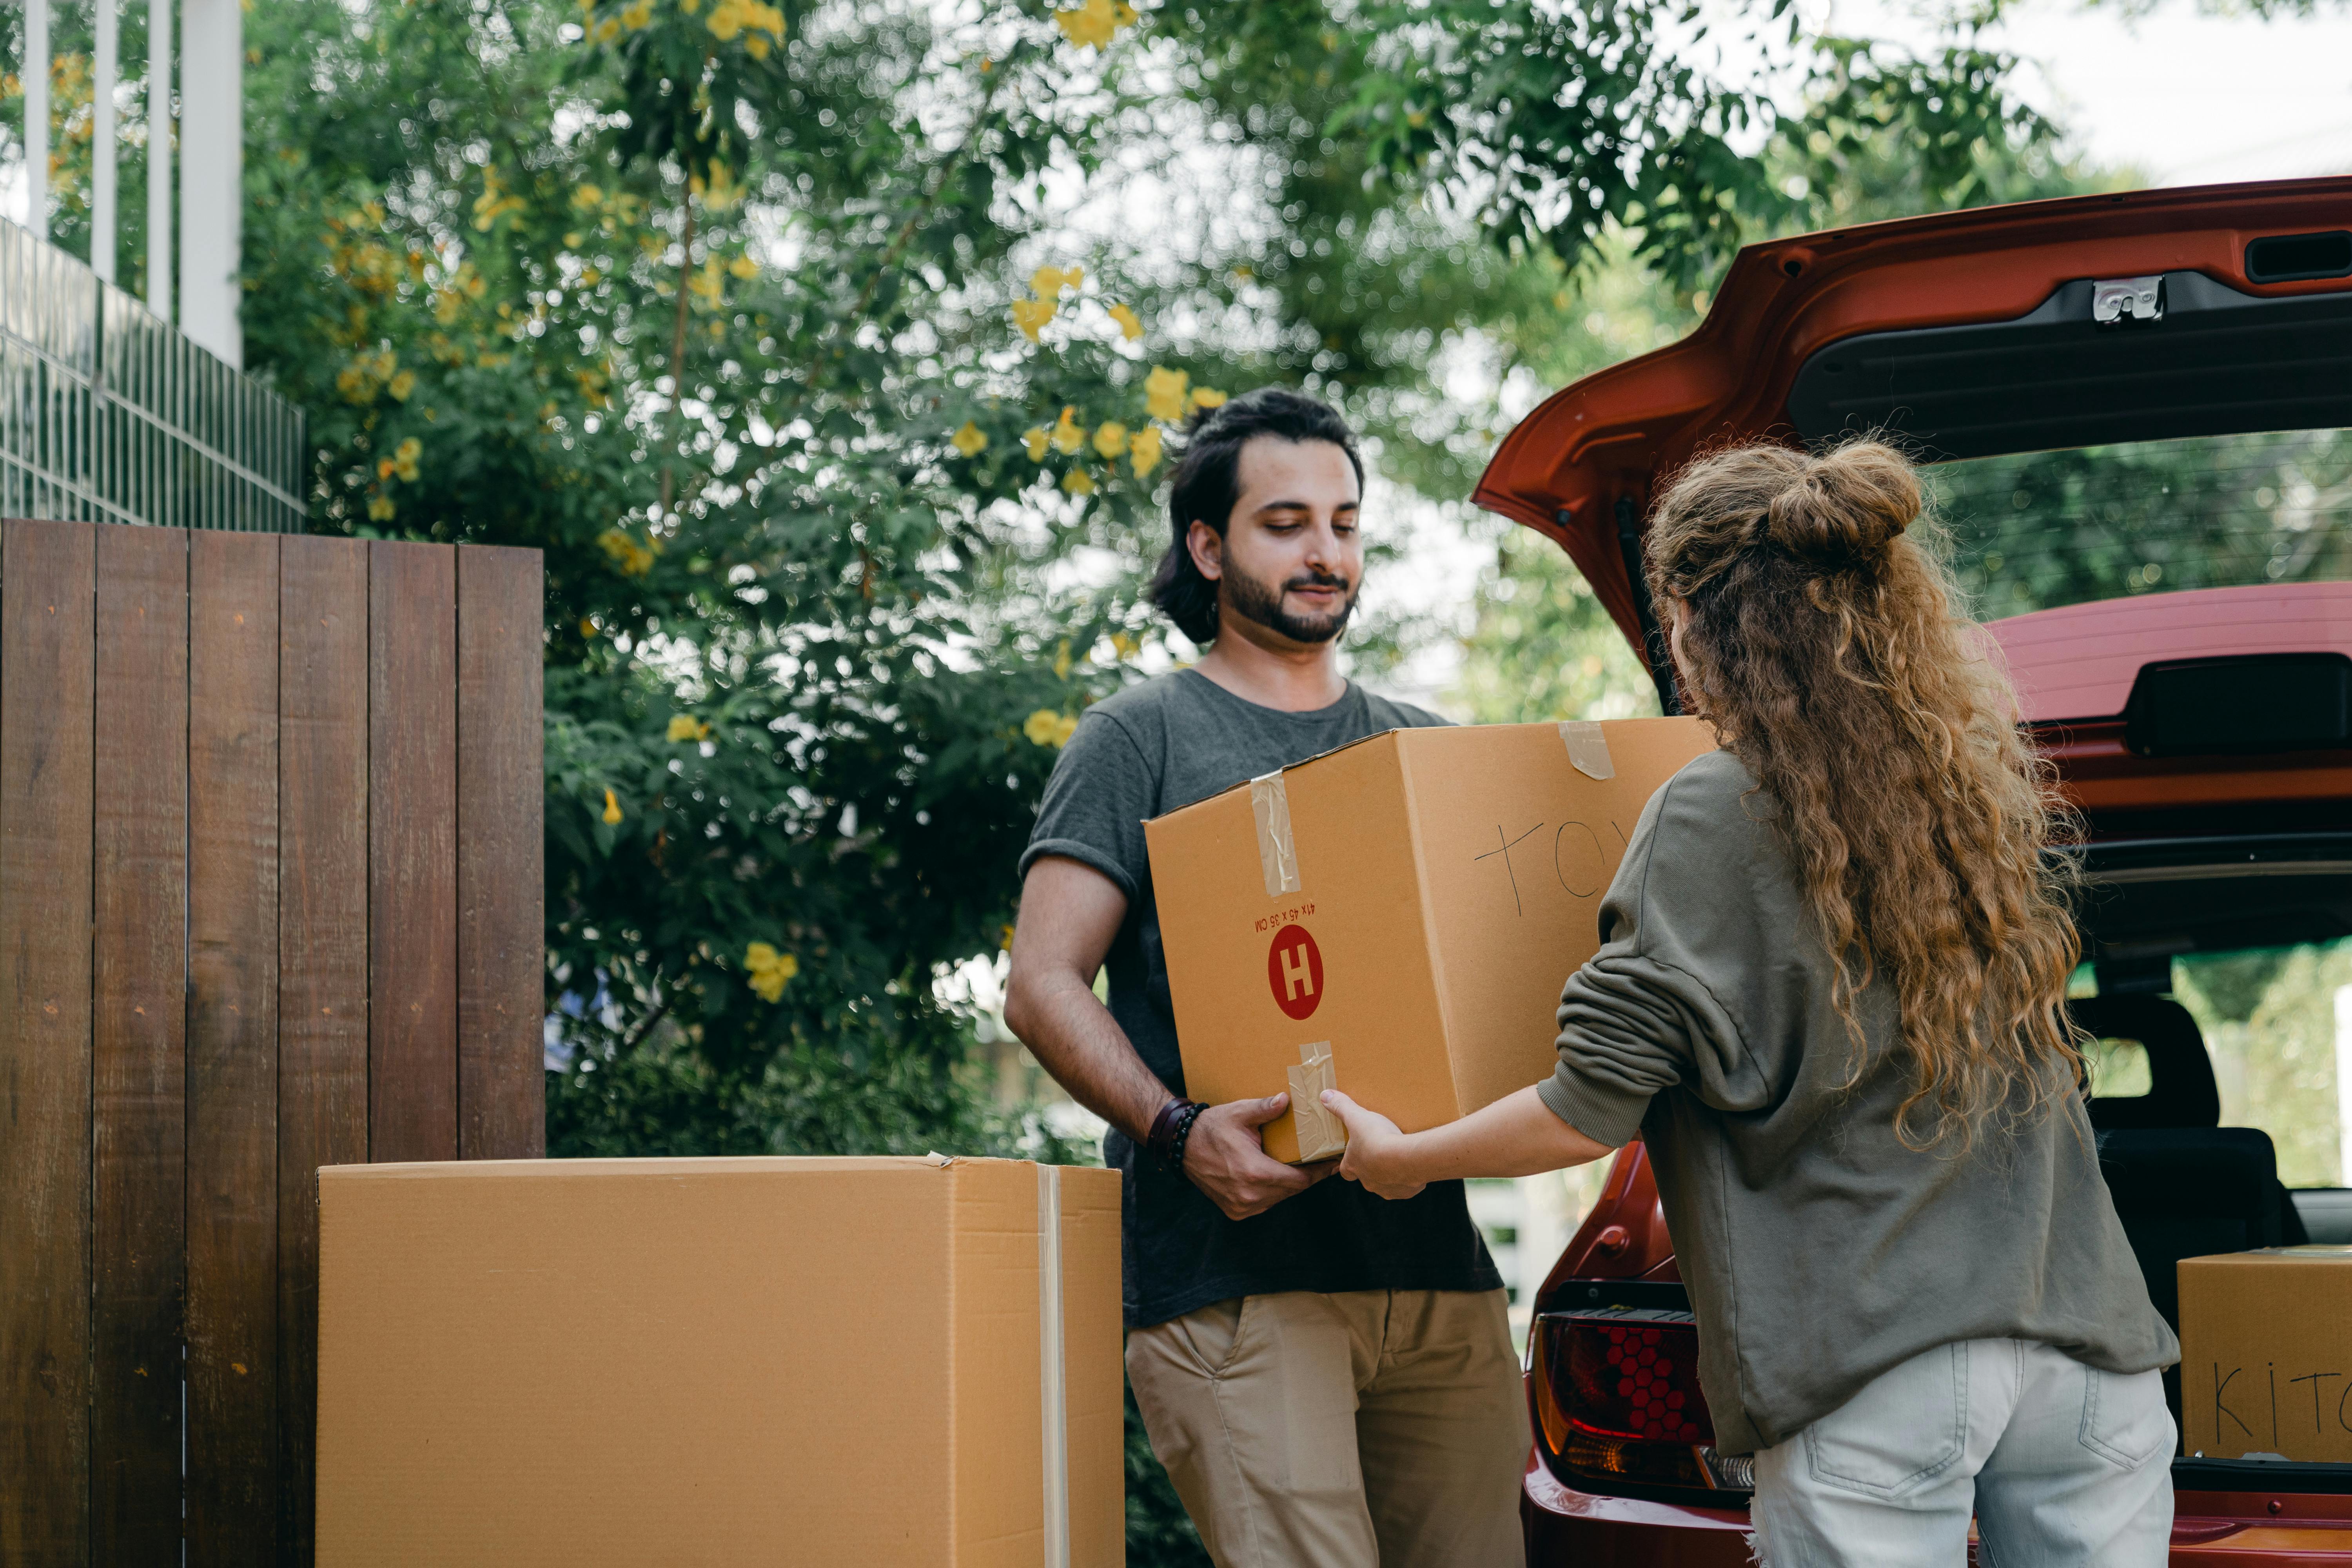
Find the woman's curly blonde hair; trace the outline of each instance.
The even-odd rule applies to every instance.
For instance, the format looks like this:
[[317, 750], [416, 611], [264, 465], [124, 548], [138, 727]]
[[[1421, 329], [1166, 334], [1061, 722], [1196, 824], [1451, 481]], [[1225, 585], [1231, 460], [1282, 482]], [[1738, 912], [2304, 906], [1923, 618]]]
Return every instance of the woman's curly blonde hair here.
[[1893, 988], [1913, 1085], [1895, 1119], [1906, 1145], [1927, 1149], [1955, 1135], [1965, 1150], [1989, 1119], [2029, 1116], [2074, 1091], [2080, 1061], [2063, 1008], [2066, 982], [2080, 955], [2063, 868], [2048, 849], [2074, 826], [2048, 767], [2019, 732], [2016, 698], [1987, 634], [1969, 616], [1939, 551], [1920, 540], [1921, 483], [1904, 454], [1875, 439], [1859, 439], [1817, 454], [1759, 444], [1705, 455], [1683, 469], [1656, 505], [1649, 538], [1648, 582], [1656, 603], [1687, 607], [1678, 654], [1697, 710], [1776, 801], [1801, 879], [1838, 970], [1832, 998], [1855, 1047], [1849, 1087], [1869, 1066], [1854, 999], [1881, 974]]

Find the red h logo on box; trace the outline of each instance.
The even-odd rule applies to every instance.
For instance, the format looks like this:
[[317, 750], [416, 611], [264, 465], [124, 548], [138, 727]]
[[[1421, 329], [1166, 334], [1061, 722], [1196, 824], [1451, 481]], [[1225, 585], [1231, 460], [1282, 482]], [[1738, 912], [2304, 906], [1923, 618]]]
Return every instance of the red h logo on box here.
[[1275, 936], [1268, 955], [1268, 981], [1275, 1000], [1283, 1012], [1291, 1019], [1303, 1021], [1315, 1011], [1321, 998], [1325, 976], [1318, 945], [1303, 926], [1293, 924], [1283, 927]]

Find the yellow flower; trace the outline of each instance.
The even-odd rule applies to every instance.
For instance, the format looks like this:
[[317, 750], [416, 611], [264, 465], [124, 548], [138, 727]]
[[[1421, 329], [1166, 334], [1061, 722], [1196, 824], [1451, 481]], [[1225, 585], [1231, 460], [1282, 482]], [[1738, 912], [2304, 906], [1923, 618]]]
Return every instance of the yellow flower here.
[[370, 500], [367, 508], [368, 518], [375, 521], [388, 521], [395, 515], [395, 506], [388, 496], [377, 495]]
[[419, 477], [418, 459], [421, 454], [421, 440], [412, 437], [403, 440], [395, 450], [394, 460], [394, 471], [403, 481], [415, 482]]
[[578, 631], [583, 639], [593, 639], [600, 634], [594, 622], [589, 617], [582, 616], [577, 625]]
[[1124, 425], [1116, 421], [1107, 421], [1095, 431], [1093, 442], [1096, 450], [1102, 458], [1114, 458], [1127, 450], [1129, 444], [1129, 430]]
[[748, 280], [757, 276], [759, 269], [758, 263], [747, 254], [738, 256], [729, 263], [729, 271], [739, 279]]
[[1011, 310], [1016, 324], [1029, 341], [1037, 342], [1041, 328], [1055, 318], [1059, 306], [1051, 300], [1024, 300], [1013, 302]]
[[1041, 427], [1031, 427], [1022, 437], [1029, 458], [1034, 462], [1043, 462], [1049, 439], [1048, 432]]
[[615, 528], [607, 531], [596, 540], [623, 574], [633, 577], [645, 575], [652, 569], [658, 547], [651, 542], [641, 542], [625, 531]]
[[1196, 387], [1192, 391], [1191, 401], [1194, 406], [1204, 409], [1215, 408], [1227, 402], [1227, 395], [1221, 391], [1206, 387]]
[[1051, 744], [1060, 721], [1060, 715], [1049, 709], [1040, 709], [1030, 715], [1023, 726], [1023, 734], [1034, 744], [1040, 746]]
[[[739, 204], [746, 194], [745, 188], [734, 181], [730, 167], [723, 160], [710, 159], [708, 184], [700, 176], [689, 176], [689, 189], [696, 195], [704, 197], [708, 205], [717, 211], [724, 211]], [[757, 58], [764, 58], [765, 43], [754, 37], [747, 39], [747, 48]]]
[[1056, 749], [1065, 748], [1077, 729], [1078, 720], [1076, 715], [1064, 715], [1056, 723], [1054, 732], [1053, 743]]
[[1082, 468], [1072, 468], [1063, 478], [1062, 488], [1070, 494], [1082, 496], [1093, 494], [1097, 488], [1096, 481]]
[[1146, 376], [1145, 389], [1147, 412], [1153, 417], [1171, 423], [1181, 421], [1186, 413], [1186, 390], [1189, 384], [1189, 373], [1156, 366]]
[[398, 466], [393, 458], [379, 458], [376, 470], [379, 481], [391, 479]]
[[950, 444], [967, 458], [975, 457], [989, 445], [989, 437], [968, 419], [950, 437]]
[[667, 740], [671, 742], [698, 742], [706, 739], [711, 734], [711, 725], [688, 714], [675, 714], [669, 721], [667, 731]]
[[1075, 289], [1081, 285], [1085, 275], [1082, 268], [1075, 268], [1066, 269], [1047, 265], [1035, 270], [1030, 280], [1033, 292], [1041, 300], [1049, 300], [1056, 299], [1065, 287]]
[[769, 943], [755, 942], [747, 946], [744, 961], [750, 985], [762, 999], [772, 1004], [779, 1001], [787, 983], [798, 974], [799, 967], [796, 956], [788, 952], [781, 952]]
[[1014, 941], [1015, 927], [1010, 923], [1001, 926], [999, 944], [1001, 951], [1009, 952]]
[[[526, 205], [523, 200], [504, 191], [497, 167], [491, 166], [484, 169], [484, 194], [473, 204], [474, 226], [479, 231], [488, 231], [499, 218], [509, 213], [522, 210]], [[610, 18], [599, 27], [612, 26]]]
[[413, 393], [416, 379], [414, 372], [404, 369], [394, 374], [389, 383], [387, 389], [396, 401], [405, 402]]
[[785, 21], [779, 8], [752, 0], [719, 0], [707, 21], [709, 31], [722, 41], [730, 41], [742, 35], [748, 51], [756, 58], [765, 58], [771, 42], [782, 43], [785, 31]]
[[616, 825], [623, 820], [623, 814], [614, 792], [611, 787], [604, 789], [604, 805], [602, 819], [606, 825]]
[[1058, 9], [1054, 13], [1056, 23], [1073, 46], [1092, 47], [1099, 51], [1108, 47], [1121, 29], [1134, 24], [1138, 18], [1135, 9], [1122, 0], [1085, 0], [1084, 4], [1071, 9]]
[[1109, 307], [1108, 313], [1119, 327], [1125, 341], [1132, 342], [1139, 338], [1144, 331], [1142, 322], [1131, 307], [1124, 303], [1118, 303]]
[[633, 31], [641, 29], [650, 23], [653, 12], [652, 0], [633, 0], [633, 3], [624, 7], [618, 14], [619, 20], [625, 28]]
[[1162, 437], [1159, 427], [1148, 426], [1133, 435], [1128, 446], [1134, 474], [1139, 478], [1147, 477], [1160, 462]]
[[1074, 405], [1066, 405], [1056, 425], [1051, 434], [1051, 444], [1055, 450], [1066, 455], [1074, 454], [1080, 450], [1086, 440], [1086, 431], [1074, 422]]
[[1122, 660], [1132, 658], [1139, 651], [1140, 644], [1139, 639], [1124, 632], [1112, 632], [1109, 638], [1117, 657]]
[[1066, 679], [1073, 664], [1073, 656], [1069, 639], [1064, 638], [1058, 643], [1056, 656], [1053, 668], [1057, 679]]

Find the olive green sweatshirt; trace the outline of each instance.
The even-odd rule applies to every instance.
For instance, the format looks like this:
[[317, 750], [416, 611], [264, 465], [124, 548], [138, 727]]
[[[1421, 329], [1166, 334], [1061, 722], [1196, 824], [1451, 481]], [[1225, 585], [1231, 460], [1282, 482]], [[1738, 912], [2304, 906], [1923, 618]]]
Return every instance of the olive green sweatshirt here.
[[1539, 1088], [1544, 1102], [1578, 1131], [1609, 1146], [1644, 1137], [1701, 1334], [1700, 1375], [1722, 1453], [1737, 1455], [1780, 1444], [1911, 1355], [1946, 1342], [1999, 1336], [2045, 1342], [2092, 1366], [2126, 1374], [2168, 1365], [2179, 1358], [2176, 1338], [2154, 1309], [2105, 1188], [2081, 1097], [2071, 1092], [2012, 1133], [1989, 1124], [1969, 1151], [1906, 1149], [1893, 1122], [1912, 1079], [1888, 1048], [1895, 1035], [1892, 989], [1881, 979], [1857, 999], [1868, 1064], [1848, 1089], [1853, 1041], [1832, 1002], [1832, 963], [1797, 879], [1769, 799], [1733, 754], [1718, 751], [1690, 763], [1650, 800], [1601, 910], [1601, 948], [1563, 990], [1556, 1075]]

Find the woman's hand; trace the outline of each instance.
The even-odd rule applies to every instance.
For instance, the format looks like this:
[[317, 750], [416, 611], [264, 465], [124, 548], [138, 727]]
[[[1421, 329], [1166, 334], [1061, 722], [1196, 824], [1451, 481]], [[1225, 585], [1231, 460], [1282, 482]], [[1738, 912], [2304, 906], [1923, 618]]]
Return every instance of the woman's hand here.
[[1427, 1183], [1412, 1170], [1412, 1135], [1403, 1134], [1392, 1121], [1357, 1104], [1344, 1093], [1334, 1089], [1322, 1092], [1321, 1102], [1341, 1119], [1348, 1132], [1348, 1145], [1339, 1165], [1339, 1175], [1359, 1182], [1365, 1189], [1384, 1199], [1401, 1201], [1418, 1195]]

